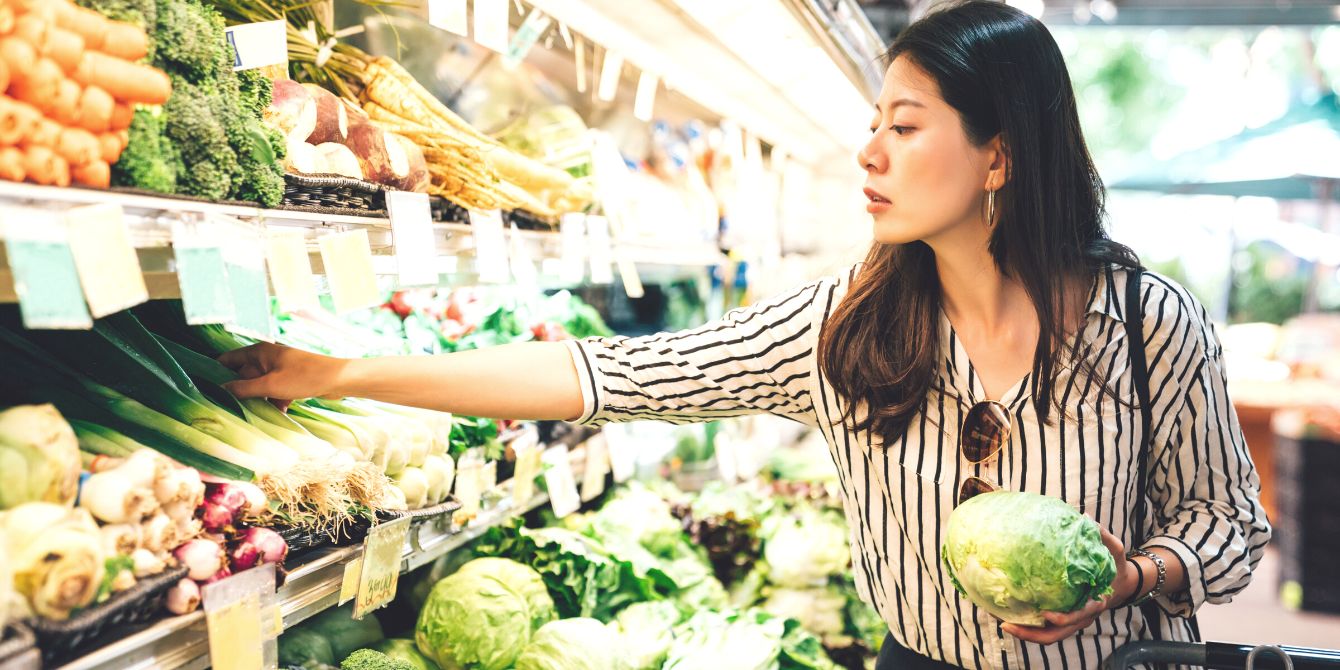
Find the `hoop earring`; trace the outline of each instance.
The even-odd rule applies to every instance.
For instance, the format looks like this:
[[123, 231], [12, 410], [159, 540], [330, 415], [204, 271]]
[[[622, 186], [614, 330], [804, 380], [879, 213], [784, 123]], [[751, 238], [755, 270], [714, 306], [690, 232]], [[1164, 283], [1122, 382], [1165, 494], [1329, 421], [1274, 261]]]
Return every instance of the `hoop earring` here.
[[989, 229], [995, 226], [995, 190], [988, 190], [988, 215], [987, 222]]

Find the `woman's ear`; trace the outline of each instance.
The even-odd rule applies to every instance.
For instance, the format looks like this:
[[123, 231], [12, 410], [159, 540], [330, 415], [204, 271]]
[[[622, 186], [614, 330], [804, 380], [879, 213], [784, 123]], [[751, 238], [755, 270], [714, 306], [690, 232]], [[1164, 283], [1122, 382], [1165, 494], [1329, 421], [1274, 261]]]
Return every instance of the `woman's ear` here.
[[990, 161], [988, 165], [988, 172], [985, 186], [986, 190], [995, 191], [1003, 188], [1009, 179], [1011, 165], [1008, 148], [1003, 139], [1002, 135], [998, 134], [988, 142], [986, 147]]

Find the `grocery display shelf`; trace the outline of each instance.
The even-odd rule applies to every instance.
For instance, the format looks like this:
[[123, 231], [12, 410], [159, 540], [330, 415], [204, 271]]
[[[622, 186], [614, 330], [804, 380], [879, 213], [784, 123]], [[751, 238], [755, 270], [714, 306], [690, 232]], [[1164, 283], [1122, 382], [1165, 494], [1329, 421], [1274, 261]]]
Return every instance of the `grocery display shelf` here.
[[[64, 670], [196, 669], [209, 667], [210, 662], [205, 620], [203, 610], [187, 615], [167, 618], [63, 665]], [[285, 630], [338, 604], [346, 566], [361, 558], [364, 548], [358, 546], [317, 549], [304, 555], [302, 563], [292, 568], [276, 596]], [[505, 494], [497, 504], [482, 510], [465, 528], [444, 528], [444, 524], [425, 523], [412, 529], [402, 556], [401, 574], [426, 565], [474, 540], [487, 530], [514, 516], [527, 513], [547, 503], [549, 497], [541, 491], [518, 509], [511, 504], [511, 482], [503, 482], [496, 490]]]
[[[27, 210], [56, 211], [91, 204], [120, 204], [129, 224], [130, 241], [136, 248], [151, 298], [180, 298], [171, 243], [172, 222], [176, 218], [222, 216], [262, 223], [269, 229], [303, 230], [306, 238], [314, 273], [321, 276], [324, 271], [317, 243], [322, 235], [356, 229], [367, 230], [375, 274], [390, 280], [398, 273], [390, 221], [386, 217], [324, 214], [122, 192], [79, 188], [66, 188], [0, 181], [0, 218], [17, 219]], [[619, 240], [615, 247], [643, 272], [645, 280], [672, 279], [726, 262], [726, 258], [710, 243], [667, 244], [662, 240]], [[442, 285], [466, 283], [477, 280], [474, 258], [475, 243], [470, 225], [462, 223], [434, 223], [435, 256]], [[520, 230], [506, 234], [518, 236], [548, 284], [556, 284], [562, 241], [557, 231]], [[17, 298], [7, 261], [0, 265], [0, 302], [15, 302]]]

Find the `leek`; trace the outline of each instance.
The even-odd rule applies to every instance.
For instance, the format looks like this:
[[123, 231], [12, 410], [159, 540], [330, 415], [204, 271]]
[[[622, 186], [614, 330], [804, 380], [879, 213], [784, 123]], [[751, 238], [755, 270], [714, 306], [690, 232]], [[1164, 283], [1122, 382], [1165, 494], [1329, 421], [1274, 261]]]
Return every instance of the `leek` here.
[[78, 439], [80, 449], [86, 453], [116, 458], [125, 458], [135, 451], [111, 438], [105, 431], [111, 432], [102, 426], [92, 423], [71, 418], [70, 423]]

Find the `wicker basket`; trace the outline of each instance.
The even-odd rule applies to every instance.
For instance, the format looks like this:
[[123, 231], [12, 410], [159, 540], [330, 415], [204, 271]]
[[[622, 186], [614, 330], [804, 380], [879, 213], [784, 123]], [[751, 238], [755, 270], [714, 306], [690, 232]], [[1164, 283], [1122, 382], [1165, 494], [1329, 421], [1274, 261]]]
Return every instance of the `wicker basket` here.
[[64, 659], [72, 658], [90, 646], [104, 644], [114, 627], [145, 623], [163, 614], [166, 592], [189, 572], [185, 566], [179, 566], [139, 581], [133, 588], [113, 596], [108, 601], [80, 612], [65, 621], [34, 619], [30, 624], [35, 633], [46, 664], [53, 665]]
[[386, 214], [385, 189], [380, 185], [339, 175], [307, 175], [285, 174], [285, 191], [282, 208], [320, 213], [362, 216]]
[[433, 221], [444, 223], [455, 223], [468, 224], [470, 220], [468, 211], [463, 207], [440, 196], [430, 196], [430, 208]]
[[13, 623], [0, 632], [0, 670], [38, 670], [41, 666], [41, 657], [36, 645], [36, 639], [32, 631], [27, 627], [18, 623]]

